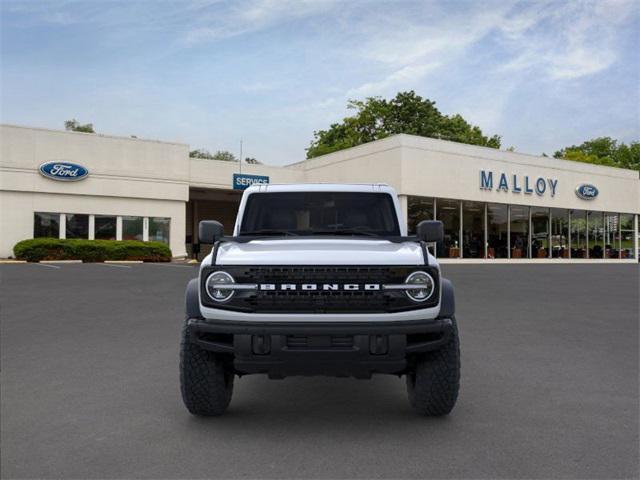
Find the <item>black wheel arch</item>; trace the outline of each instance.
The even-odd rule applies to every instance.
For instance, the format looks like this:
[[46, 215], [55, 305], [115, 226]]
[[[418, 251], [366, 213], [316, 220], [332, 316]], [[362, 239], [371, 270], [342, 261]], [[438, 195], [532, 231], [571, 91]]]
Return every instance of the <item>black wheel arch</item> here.
[[194, 278], [188, 282], [186, 289], [185, 296], [185, 300], [186, 314], [187, 318], [202, 318], [199, 303], [199, 278]]
[[451, 318], [455, 313], [455, 301], [454, 288], [452, 282], [445, 278], [441, 278], [441, 304], [439, 318]]

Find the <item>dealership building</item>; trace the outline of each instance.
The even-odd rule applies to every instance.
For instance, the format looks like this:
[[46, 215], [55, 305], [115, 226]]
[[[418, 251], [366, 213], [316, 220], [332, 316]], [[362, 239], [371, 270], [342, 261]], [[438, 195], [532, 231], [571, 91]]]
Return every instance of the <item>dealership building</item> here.
[[640, 180], [638, 171], [599, 166], [408, 135], [399, 135], [285, 166], [251, 165], [189, 157], [189, 146], [181, 143], [52, 130], [0, 124], [0, 258], [12, 257], [14, 244], [27, 238], [42, 237], [159, 241], [167, 243], [175, 257], [191, 256], [207, 250], [207, 245], [198, 245], [197, 226], [201, 219], [221, 220], [228, 234], [232, 231], [243, 188], [254, 183], [387, 183], [397, 190], [410, 234], [419, 220], [438, 219], [444, 223], [445, 241], [434, 250], [438, 257], [453, 261], [516, 262], [638, 262], [638, 216], [640, 212]]

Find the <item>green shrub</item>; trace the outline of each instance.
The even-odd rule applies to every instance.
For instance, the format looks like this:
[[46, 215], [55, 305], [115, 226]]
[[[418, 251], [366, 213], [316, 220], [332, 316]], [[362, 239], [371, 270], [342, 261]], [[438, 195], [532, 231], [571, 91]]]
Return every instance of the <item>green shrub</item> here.
[[130, 240], [120, 241], [106, 240], [62, 239], [52, 238], [38, 238], [20, 241], [13, 248], [15, 258], [34, 262], [45, 260], [81, 260], [85, 262], [101, 262], [107, 260], [139, 260], [149, 262], [165, 262], [171, 260], [171, 250], [166, 244], [158, 242], [146, 242]]

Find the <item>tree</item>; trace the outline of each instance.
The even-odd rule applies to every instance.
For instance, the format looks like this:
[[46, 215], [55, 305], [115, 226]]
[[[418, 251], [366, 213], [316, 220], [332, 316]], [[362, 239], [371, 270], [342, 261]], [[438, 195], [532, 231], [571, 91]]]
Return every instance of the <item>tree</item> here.
[[198, 149], [190, 151], [190, 157], [195, 158], [214, 160], [231, 161], [236, 163], [237, 159], [231, 152], [225, 151], [218, 151], [214, 154], [211, 154], [208, 150], [204, 149]]
[[640, 141], [633, 141], [628, 145], [608, 137], [599, 137], [584, 142], [580, 145], [573, 145], [562, 149], [554, 153], [554, 158], [561, 158], [574, 161], [623, 168], [632, 169], [640, 171]]
[[255, 158], [251, 157], [246, 157], [244, 161], [248, 164], [255, 164], [259, 165], [263, 163], [259, 161]]
[[326, 130], [314, 131], [314, 137], [307, 151], [307, 158], [315, 157], [401, 133], [410, 134], [496, 148], [500, 148], [501, 137], [497, 135], [490, 137], [485, 136], [479, 127], [470, 124], [459, 114], [448, 116], [442, 114], [435, 106], [435, 102], [416, 95], [414, 91], [398, 92], [395, 98], [388, 100], [378, 97], [369, 97], [364, 100], [349, 100], [347, 107], [356, 111], [355, 115], [344, 118], [341, 123], [334, 123]]
[[237, 159], [234, 154], [228, 151], [218, 151], [213, 155], [213, 159], [217, 160], [228, 161], [237, 162]]
[[89, 133], [95, 133], [94, 129], [93, 124], [90, 123], [82, 125], [75, 119], [65, 121], [65, 128], [67, 131], [71, 131]]
[[203, 149], [198, 149], [190, 151], [189, 156], [192, 158], [209, 159], [213, 159], [213, 155], [207, 150]]

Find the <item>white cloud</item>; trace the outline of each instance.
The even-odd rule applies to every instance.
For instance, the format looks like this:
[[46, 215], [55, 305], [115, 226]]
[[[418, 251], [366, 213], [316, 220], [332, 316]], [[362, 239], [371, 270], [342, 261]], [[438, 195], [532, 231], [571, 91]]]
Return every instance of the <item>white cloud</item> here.
[[185, 43], [189, 45], [237, 36], [271, 27], [286, 21], [305, 18], [330, 12], [337, 4], [337, 0], [254, 0], [232, 4], [231, 8], [223, 8], [208, 12], [200, 17], [187, 31], [184, 37]]
[[501, 28], [505, 48], [516, 53], [503, 67], [507, 71], [539, 73], [553, 80], [570, 80], [601, 72], [615, 63], [618, 57], [618, 29], [637, 14], [638, 4], [632, 0], [602, 0], [596, 1], [557, 3], [540, 5], [535, 4], [507, 18], [507, 23]]
[[347, 97], [359, 97], [380, 95], [385, 94], [392, 90], [396, 91], [412, 87], [429, 72], [439, 66], [438, 62], [429, 64], [421, 64], [405, 66], [391, 73], [381, 80], [365, 83], [355, 88], [351, 89], [347, 92]]

